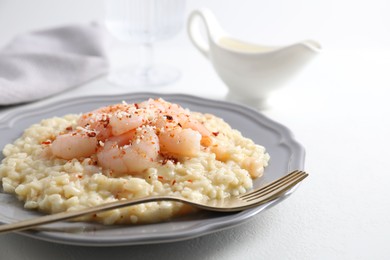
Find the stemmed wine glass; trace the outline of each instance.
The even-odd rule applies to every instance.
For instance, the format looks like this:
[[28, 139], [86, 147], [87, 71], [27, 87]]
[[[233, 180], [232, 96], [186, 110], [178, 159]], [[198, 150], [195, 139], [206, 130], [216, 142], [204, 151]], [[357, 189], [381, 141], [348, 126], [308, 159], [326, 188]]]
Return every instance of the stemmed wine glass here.
[[183, 26], [185, 17], [185, 0], [105, 0], [106, 12], [105, 23], [108, 30], [119, 40], [130, 43], [137, 43], [141, 45], [142, 57], [140, 63], [132, 67], [124, 68], [111, 72], [108, 78], [108, 80], [116, 84], [126, 86], [153, 86], [164, 85], [173, 82], [179, 78], [180, 73], [177, 69], [167, 66], [154, 64], [153, 59], [153, 43], [162, 40], [170, 38], [177, 34]]

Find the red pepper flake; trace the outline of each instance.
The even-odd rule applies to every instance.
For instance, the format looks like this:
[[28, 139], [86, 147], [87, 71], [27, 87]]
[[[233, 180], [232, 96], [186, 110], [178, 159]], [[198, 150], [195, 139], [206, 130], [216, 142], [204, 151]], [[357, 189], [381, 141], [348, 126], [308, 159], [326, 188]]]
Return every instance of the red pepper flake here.
[[135, 109], [139, 109], [139, 105], [136, 103], [134, 103], [134, 106], [137, 108]]
[[165, 115], [166, 118], [168, 118], [166, 119], [170, 121], [174, 119], [173, 118], [171, 115]]
[[99, 121], [99, 122], [103, 123], [103, 127], [106, 128], [107, 128], [108, 124], [109, 126], [110, 120], [109, 118], [105, 118], [103, 121], [103, 119]]
[[162, 175], [161, 177], [159, 174], [158, 179], [163, 180], [164, 179]]
[[178, 160], [176, 158], [172, 157], [164, 157], [161, 163], [163, 165], [164, 165], [169, 161], [173, 162], [175, 164], [179, 163], [178, 162]]
[[179, 163], [178, 162], [178, 159], [176, 158], [171, 158], [170, 160], [175, 164]]
[[89, 162], [90, 165], [97, 165], [98, 164], [97, 160], [93, 159], [92, 158]]
[[194, 181], [190, 180], [186, 180], [191, 183]]
[[45, 141], [43, 141], [42, 144], [46, 145], [51, 144], [51, 141], [49, 140]]
[[171, 185], [173, 186], [176, 182], [176, 180], [173, 180]]
[[181, 127], [182, 127], [182, 126], [179, 122], [177, 125]]
[[213, 132], [211, 133], [215, 136], [218, 136], [219, 134], [218, 130], [217, 132]]
[[67, 129], [65, 130], [69, 131], [73, 130], [73, 127], [71, 126], [69, 126], [65, 128]]
[[77, 176], [76, 174], [77, 178], [82, 179], [83, 177], [83, 176], [78, 174]]
[[96, 132], [87, 132], [87, 136], [90, 137], [95, 137], [97, 135]]

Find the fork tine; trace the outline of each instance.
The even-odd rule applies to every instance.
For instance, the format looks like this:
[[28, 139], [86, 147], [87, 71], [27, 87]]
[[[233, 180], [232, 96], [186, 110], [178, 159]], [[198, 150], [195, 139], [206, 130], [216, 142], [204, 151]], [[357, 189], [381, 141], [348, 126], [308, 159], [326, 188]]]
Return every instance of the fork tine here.
[[295, 179], [294, 179], [289, 182], [287, 182], [283, 185], [282, 185], [278, 188], [272, 190], [264, 194], [262, 194], [257, 197], [253, 197], [246, 202], [248, 202], [255, 205], [262, 204], [275, 199], [276, 198], [280, 197], [280, 196], [291, 188], [293, 187], [308, 176], [307, 172], [302, 174]]
[[[262, 189], [260, 189], [249, 196], [246, 196], [244, 199], [248, 201], [252, 201], [252, 200], [260, 198], [262, 196], [267, 196], [267, 195], [276, 191], [286, 186], [291, 187], [290, 183], [297, 183], [303, 179], [306, 178], [307, 175], [308, 174], [302, 171], [298, 171], [293, 174], [281, 179], [279, 182], [276, 182], [271, 185], [269, 185]], [[303, 177], [302, 179], [300, 178]]]
[[293, 178], [297, 175], [298, 175], [303, 172], [301, 171], [295, 170], [287, 175], [270, 183], [265, 186], [260, 188], [244, 194], [239, 196], [239, 198], [244, 199], [248, 199], [253, 196], [257, 196], [257, 194], [265, 192], [271, 189], [273, 189], [273, 187], [277, 186], [284, 182], [289, 180], [289, 179]]
[[304, 172], [300, 171], [294, 175], [294, 176], [283, 182], [278, 185], [274, 186], [271, 188], [261, 192], [256, 193], [248, 198], [244, 199], [248, 202], [253, 203], [260, 203], [258, 202], [264, 203], [268, 201], [272, 200], [288, 190], [293, 187], [308, 176], [308, 174]]

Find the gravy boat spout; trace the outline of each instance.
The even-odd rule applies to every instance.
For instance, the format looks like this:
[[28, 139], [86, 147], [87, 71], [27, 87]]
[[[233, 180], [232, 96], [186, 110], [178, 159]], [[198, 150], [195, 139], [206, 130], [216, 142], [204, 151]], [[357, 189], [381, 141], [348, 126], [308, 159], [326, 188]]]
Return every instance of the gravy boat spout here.
[[[272, 91], [281, 87], [292, 77], [298, 73], [302, 68], [320, 52], [321, 46], [316, 42], [312, 40], [308, 40], [288, 45], [275, 47], [249, 43], [236, 39], [225, 32], [220, 26], [217, 20], [211, 11], [207, 9], [200, 9], [192, 12], [188, 21], [188, 32], [190, 39], [195, 47], [211, 62], [216, 72], [229, 89], [227, 99], [243, 103], [261, 108], [265, 104], [265, 100]], [[206, 30], [206, 36], [203, 35], [201, 28], [202, 22]]]

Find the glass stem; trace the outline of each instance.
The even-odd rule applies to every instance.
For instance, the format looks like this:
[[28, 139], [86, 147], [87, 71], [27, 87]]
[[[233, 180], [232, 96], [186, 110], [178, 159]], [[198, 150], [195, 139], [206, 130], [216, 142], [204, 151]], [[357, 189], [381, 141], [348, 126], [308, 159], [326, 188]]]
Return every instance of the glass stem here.
[[146, 77], [147, 77], [149, 72], [152, 67], [153, 63], [154, 53], [153, 44], [151, 43], [145, 43], [141, 45], [141, 57], [139, 71], [138, 73], [143, 76]]

